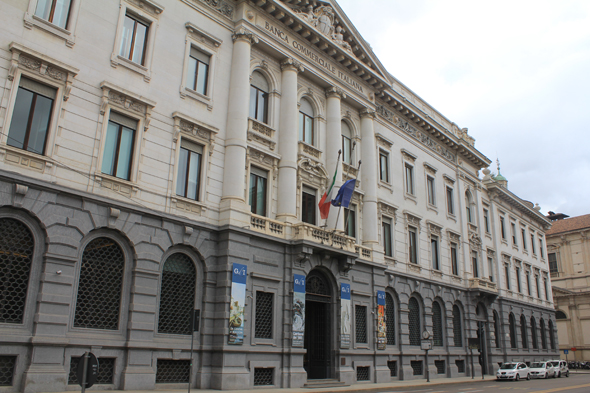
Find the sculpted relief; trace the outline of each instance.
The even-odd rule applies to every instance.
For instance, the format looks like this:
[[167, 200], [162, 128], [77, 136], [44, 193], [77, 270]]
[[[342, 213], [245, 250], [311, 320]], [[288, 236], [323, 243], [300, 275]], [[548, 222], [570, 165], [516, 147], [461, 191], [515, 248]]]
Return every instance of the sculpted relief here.
[[312, 26], [321, 33], [329, 37], [337, 44], [351, 54], [353, 54], [352, 49], [349, 43], [345, 41], [343, 36], [344, 30], [341, 26], [337, 26], [336, 19], [333, 9], [330, 6], [320, 5], [315, 8], [311, 5], [309, 5], [303, 10], [295, 10], [296, 14], [302, 19]]

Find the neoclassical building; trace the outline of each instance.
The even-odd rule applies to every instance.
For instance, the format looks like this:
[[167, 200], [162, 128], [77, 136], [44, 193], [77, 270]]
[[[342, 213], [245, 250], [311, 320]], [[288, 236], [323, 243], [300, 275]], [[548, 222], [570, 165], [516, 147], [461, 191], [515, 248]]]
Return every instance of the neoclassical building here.
[[[510, 192], [505, 178], [486, 169], [492, 162], [477, 149], [471, 136], [388, 73], [335, 1], [300, 0], [104, 0], [99, 3], [79, 0], [0, 0], [0, 212], [0, 393], [77, 390], [76, 372], [81, 355], [91, 351], [100, 361], [96, 389], [142, 390], [160, 388], [232, 389], [391, 382], [422, 378], [441, 378], [493, 372], [498, 362], [509, 360], [530, 361], [557, 357], [556, 331], [545, 238], [550, 223], [535, 206]], [[349, 206], [332, 208], [324, 220], [317, 204], [334, 181], [334, 193], [351, 178], [356, 182]], [[482, 354], [470, 356], [469, 339], [476, 340]], [[426, 364], [423, 337], [432, 345]]]

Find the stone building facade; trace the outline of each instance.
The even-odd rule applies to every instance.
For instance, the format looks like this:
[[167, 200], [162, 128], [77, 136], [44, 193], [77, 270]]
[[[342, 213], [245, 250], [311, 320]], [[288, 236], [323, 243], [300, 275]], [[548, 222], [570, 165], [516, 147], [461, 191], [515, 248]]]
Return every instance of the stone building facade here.
[[[327, 381], [348, 384], [360, 381], [378, 383], [429, 377], [438, 378], [493, 372], [498, 362], [510, 360], [530, 361], [557, 356], [552, 295], [546, 257], [545, 232], [551, 225], [535, 206], [508, 191], [506, 179], [489, 171], [490, 160], [474, 147], [474, 139], [387, 72], [335, 1], [104, 0], [99, 7], [88, 1], [1, 0], [3, 32], [0, 36], [0, 371], [0, 392], [76, 390], [76, 367], [84, 351], [95, 353], [101, 365], [96, 389], [144, 389], [184, 387], [189, 380], [193, 388], [296, 387]], [[335, 192], [347, 180], [356, 179], [350, 206], [332, 209], [326, 220], [321, 219], [318, 203], [335, 179]], [[483, 354], [472, 369], [468, 339], [477, 339]], [[424, 330], [432, 345], [427, 365], [421, 345]], [[190, 328], [195, 309], [199, 314], [195, 328]]]
[[590, 229], [590, 214], [552, 221], [552, 227], [546, 234], [550, 273], [553, 285], [560, 353], [562, 358], [566, 359], [564, 349], [570, 350], [575, 347], [577, 350], [569, 352], [567, 359], [579, 361], [590, 361], [590, 338], [584, 332], [590, 330], [590, 291], [588, 291], [590, 274], [590, 241], [588, 237]]

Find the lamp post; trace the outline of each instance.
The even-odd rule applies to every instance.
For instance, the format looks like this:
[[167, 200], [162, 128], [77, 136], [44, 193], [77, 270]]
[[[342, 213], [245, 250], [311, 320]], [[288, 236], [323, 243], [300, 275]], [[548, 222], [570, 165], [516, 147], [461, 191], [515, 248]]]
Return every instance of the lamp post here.
[[428, 352], [432, 347], [432, 343], [431, 338], [432, 334], [429, 331], [425, 330], [422, 333], [422, 337], [423, 339], [421, 343], [421, 348], [426, 351], [425, 352], [425, 357], [427, 382], [430, 382], [429, 373]]

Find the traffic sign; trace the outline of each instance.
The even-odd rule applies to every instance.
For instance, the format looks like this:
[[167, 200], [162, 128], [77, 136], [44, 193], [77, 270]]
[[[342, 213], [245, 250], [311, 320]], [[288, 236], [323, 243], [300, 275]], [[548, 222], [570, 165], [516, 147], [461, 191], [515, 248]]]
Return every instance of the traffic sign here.
[[564, 351], [564, 354], [568, 354], [569, 352], [569, 350], [567, 349], [562, 350]]
[[576, 347], [572, 347], [571, 350], [572, 351], [574, 352], [578, 349]]
[[[98, 361], [95, 355], [90, 352], [88, 352], [81, 356], [79, 362], [76, 375], [79, 383], [82, 388], [89, 388], [96, 382], [99, 368]], [[87, 358], [86, 376], [86, 386], [82, 386], [82, 382], [84, 377], [84, 358], [87, 353], [88, 359]]]

